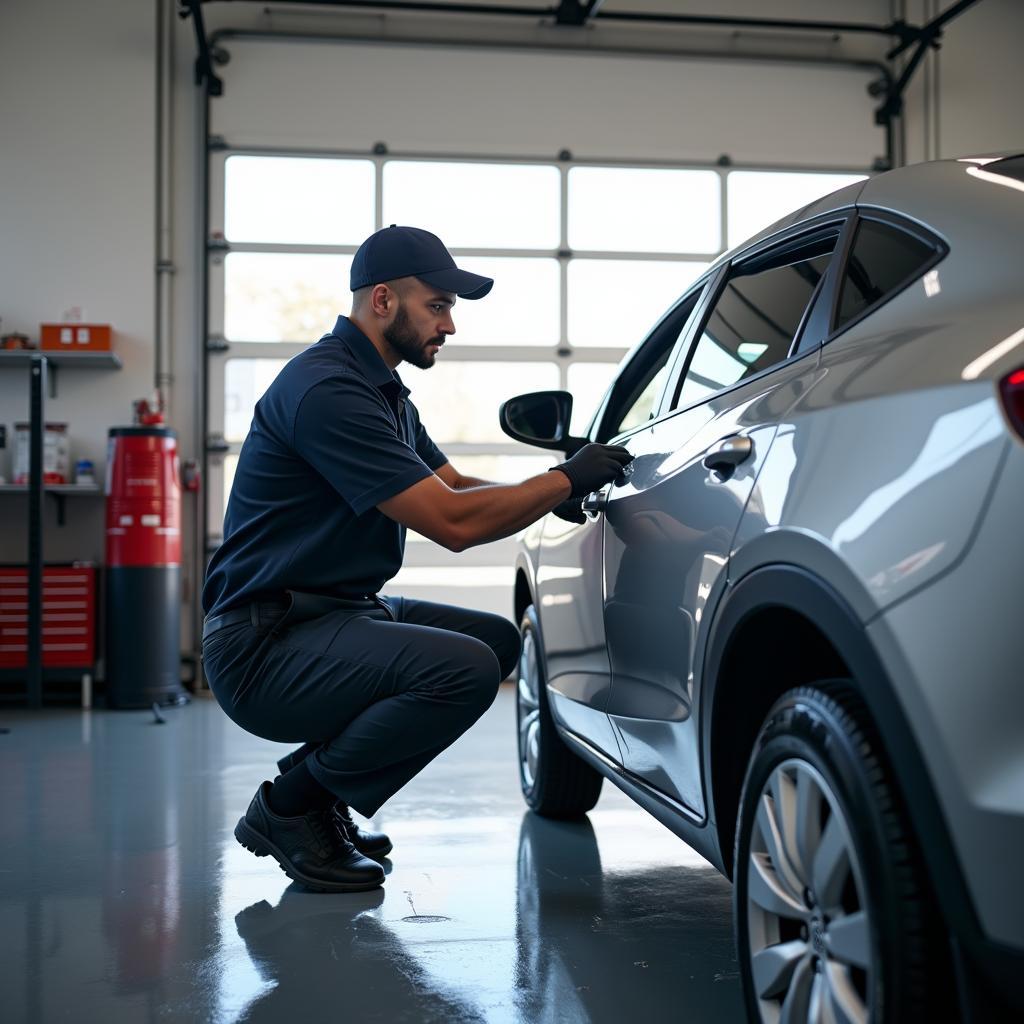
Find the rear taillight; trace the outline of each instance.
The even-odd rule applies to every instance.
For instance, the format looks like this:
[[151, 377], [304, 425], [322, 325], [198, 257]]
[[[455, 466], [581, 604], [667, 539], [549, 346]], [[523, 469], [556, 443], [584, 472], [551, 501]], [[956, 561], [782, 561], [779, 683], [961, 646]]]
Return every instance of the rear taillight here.
[[1019, 435], [1024, 439], [1024, 369], [1020, 369], [1011, 373], [1000, 381], [1000, 392], [1004, 409], [1008, 419]]

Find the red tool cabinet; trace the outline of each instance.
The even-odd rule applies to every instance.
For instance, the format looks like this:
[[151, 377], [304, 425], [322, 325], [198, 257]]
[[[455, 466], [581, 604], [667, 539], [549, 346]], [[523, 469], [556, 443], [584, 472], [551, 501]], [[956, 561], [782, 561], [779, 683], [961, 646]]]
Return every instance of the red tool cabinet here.
[[[42, 662], [44, 668], [76, 667], [91, 670], [96, 660], [96, 568], [92, 566], [66, 565], [50, 565], [43, 568]], [[28, 596], [27, 568], [22, 566], [0, 566], [0, 668], [24, 668], [27, 664]]]

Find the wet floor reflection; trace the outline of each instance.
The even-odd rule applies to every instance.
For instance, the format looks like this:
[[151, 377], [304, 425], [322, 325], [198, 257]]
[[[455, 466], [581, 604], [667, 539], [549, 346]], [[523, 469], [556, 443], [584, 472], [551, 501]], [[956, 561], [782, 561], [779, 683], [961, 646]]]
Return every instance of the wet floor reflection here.
[[[442, 903], [453, 914], [396, 915], [403, 909], [394, 891], [352, 896], [316, 896], [289, 885], [275, 907], [262, 900], [243, 909], [234, 920], [254, 969], [268, 989], [238, 1012], [240, 1021], [288, 1020], [308, 1007], [344, 1006], [360, 1020], [424, 1021], [619, 1022], [637, 1014], [663, 1020], [670, 1010], [692, 1021], [742, 1020], [728, 914], [728, 898], [710, 867], [677, 865], [609, 872], [603, 868], [597, 836], [591, 822], [557, 823], [525, 813], [521, 822], [516, 860], [514, 919], [488, 917], [489, 898], [479, 899], [480, 915]], [[515, 941], [507, 941], [506, 929], [512, 926]]]
[[622, 1021], [639, 1015], [640, 1019], [704, 1021], [742, 1020], [728, 909], [728, 889], [710, 866], [672, 864], [616, 870], [610, 867], [621, 859], [643, 858], [642, 850], [629, 850], [629, 834], [609, 837], [609, 864], [603, 864], [597, 837], [591, 822], [551, 822], [528, 813], [523, 819], [520, 834], [517, 893], [518, 1019], [524, 1021]]
[[291, 884], [274, 907], [264, 900], [243, 909], [235, 918], [236, 928], [262, 981], [271, 983], [266, 991], [243, 1008], [236, 1020], [247, 1022], [279, 1022], [303, 1016], [322, 1019], [350, 1020], [366, 1019], [367, 1009], [380, 1020], [437, 1022], [483, 1020], [470, 1004], [432, 984], [423, 969], [378, 914], [385, 897], [383, 889], [370, 893], [343, 895], [312, 894]]
[[255, 858], [233, 841], [232, 827], [282, 748], [245, 735], [205, 701], [168, 714], [167, 726], [153, 727], [144, 715], [95, 712], [85, 732], [78, 712], [5, 715], [12, 732], [0, 738], [0, 946], [5, 996], [2, 1020], [36, 1023], [58, 1019], [118, 1021], [356, 1021], [619, 1022], [641, 1014], [647, 1019], [727, 1022], [743, 1020], [731, 938], [730, 885], [697, 856], [609, 785], [588, 820], [559, 824], [525, 813], [516, 780], [513, 694], [503, 692], [483, 720], [387, 806], [374, 824], [389, 831], [396, 845], [385, 888], [370, 894], [315, 895], [290, 882], [270, 858]]

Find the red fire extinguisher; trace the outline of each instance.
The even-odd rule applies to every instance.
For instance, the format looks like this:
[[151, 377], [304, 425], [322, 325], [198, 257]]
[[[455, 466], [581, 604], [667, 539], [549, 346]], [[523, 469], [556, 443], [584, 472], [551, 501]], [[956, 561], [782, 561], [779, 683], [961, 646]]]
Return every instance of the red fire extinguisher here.
[[136, 707], [180, 703], [188, 699], [180, 680], [181, 502], [176, 431], [161, 425], [115, 427], [109, 431], [107, 468], [105, 650], [108, 697], [111, 707]]

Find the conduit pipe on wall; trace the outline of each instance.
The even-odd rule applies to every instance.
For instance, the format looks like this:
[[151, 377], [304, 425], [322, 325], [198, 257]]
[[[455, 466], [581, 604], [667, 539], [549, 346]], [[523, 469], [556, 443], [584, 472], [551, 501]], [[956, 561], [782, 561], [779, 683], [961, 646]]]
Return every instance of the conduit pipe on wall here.
[[[209, 481], [209, 450], [208, 441], [209, 389], [207, 348], [209, 325], [209, 284], [208, 259], [210, 154], [209, 145], [210, 94], [208, 89], [195, 89], [194, 94], [195, 154], [194, 177], [197, 184], [199, 200], [194, 206], [195, 266], [194, 337], [201, 340], [193, 362], [194, 443], [200, 457], [202, 481]], [[195, 582], [192, 598], [193, 652], [200, 652], [204, 614], [201, 597], [207, 562], [209, 529], [209, 499], [207, 493], [197, 494], [193, 506], [193, 547], [190, 562]], [[201, 661], [197, 656], [195, 663], [195, 690], [208, 689]]]
[[154, 320], [154, 387], [165, 408], [169, 408], [173, 381], [170, 356], [173, 324], [172, 315], [173, 283], [172, 170], [174, 39], [175, 11], [172, 0], [156, 0], [156, 71], [155, 194], [155, 297]]
[[[175, 266], [173, 221], [174, 207], [173, 145], [174, 135], [174, 93], [177, 19], [176, 0], [155, 0], [156, 20], [155, 221], [154, 368], [153, 380], [160, 407], [172, 414], [178, 411], [173, 406], [175, 378], [172, 357], [174, 321], [173, 315]], [[186, 547], [183, 559], [185, 589], [183, 596], [192, 613], [184, 616], [190, 638], [184, 647], [192, 652], [189, 656], [197, 664], [201, 633], [201, 613], [199, 595], [204, 566], [202, 555], [203, 543], [202, 494], [194, 494], [192, 502], [192, 558]], [[204, 432], [195, 433], [195, 444], [202, 444]]]

